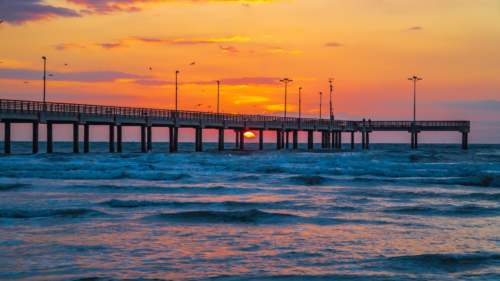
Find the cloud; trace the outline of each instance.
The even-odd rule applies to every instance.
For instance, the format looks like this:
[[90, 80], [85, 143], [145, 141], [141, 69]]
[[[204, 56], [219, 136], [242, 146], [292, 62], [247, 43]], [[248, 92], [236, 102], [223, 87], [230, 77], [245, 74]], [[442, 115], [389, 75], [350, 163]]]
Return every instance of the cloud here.
[[226, 48], [225, 48], [220, 45], [219, 44], [219, 48], [222, 50], [224, 51], [222, 52], [230, 52], [235, 53], [233, 52], [238, 52], [238, 50], [234, 47], [230, 46]]
[[94, 45], [99, 46], [106, 50], [121, 49], [129, 48], [130, 46], [126, 44], [120, 43], [97, 43]]
[[421, 30], [422, 28], [423, 27], [416, 26], [414, 27], [412, 27], [407, 30]]
[[[93, 93], [92, 94], [86, 93], [50, 93], [47, 97], [53, 100], [86, 100], [107, 99], [105, 100], [118, 99], [120, 100], [137, 98], [140, 96], [131, 96], [115, 95], [111, 95], [103, 93], [99, 94]], [[42, 95], [39, 93], [14, 93], [16, 94], [8, 93], [1, 93], [2, 98], [11, 99], [36, 100], [42, 99]]]
[[339, 43], [333, 42], [328, 42], [330, 43], [326, 43], [325, 46], [336, 47], [344, 46], [344, 45]]
[[0, 19], [11, 24], [18, 25], [30, 21], [48, 21], [58, 17], [82, 17], [77, 11], [71, 9], [42, 4], [43, 0], [0, 0]]
[[[233, 86], [250, 85], [254, 86], [261, 85], [279, 85], [279, 77], [244, 77], [240, 78], [227, 78], [219, 80], [222, 87], [224, 85]], [[152, 80], [141, 79], [130, 82], [132, 83], [147, 86], [154, 86], [175, 85], [175, 82], [168, 81]], [[216, 79], [209, 81], [201, 81], [183, 82], [179, 82], [178, 85], [217, 85]]]
[[138, 37], [134, 37], [123, 39], [119, 39], [119, 41], [127, 41], [147, 43], [156, 44], [173, 44], [194, 45], [199, 44], [203, 45], [208, 44], [216, 44], [220, 42], [248, 41], [251, 39], [247, 37], [243, 37], [238, 35], [239, 36], [228, 37], [230, 38], [210, 39], [158, 39], [144, 38]]
[[[53, 74], [54, 76], [47, 76], [47, 80], [52, 81], [60, 81], [83, 82], [108, 82], [115, 81], [119, 79], [138, 79], [151, 78], [151, 76], [144, 76], [119, 72], [109, 71], [85, 72], [65, 72], [65, 73], [49, 71], [48, 74]], [[2, 68], [0, 71], [0, 79], [32, 80], [43, 80], [43, 71], [24, 69], [16, 69]]]
[[77, 49], [86, 49], [86, 47], [85, 46], [81, 46], [74, 44], [58, 44], [60, 45], [53, 46], [55, 50], [60, 50]]
[[268, 49], [267, 48], [266, 52], [276, 53], [277, 52], [284, 52], [284, 50], [282, 48], [278, 47], [273, 47]]

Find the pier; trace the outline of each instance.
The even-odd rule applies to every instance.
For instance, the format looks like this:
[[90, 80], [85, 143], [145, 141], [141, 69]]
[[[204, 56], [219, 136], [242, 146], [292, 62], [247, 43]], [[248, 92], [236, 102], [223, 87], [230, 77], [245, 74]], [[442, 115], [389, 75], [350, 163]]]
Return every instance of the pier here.
[[[313, 149], [313, 132], [321, 132], [322, 148], [327, 149], [342, 149], [342, 135], [350, 134], [351, 145], [349, 149], [354, 149], [354, 133], [362, 133], [362, 149], [370, 149], [370, 134], [376, 132], [388, 132], [395, 131], [408, 132], [412, 149], [418, 148], [418, 134], [423, 132], [454, 131], [462, 134], [462, 149], [468, 150], [468, 134], [470, 130], [470, 121], [354, 121], [283, 117], [260, 115], [246, 115], [221, 113], [172, 110], [63, 103], [0, 99], [0, 122], [5, 123], [5, 154], [11, 154], [11, 127], [13, 123], [33, 123], [33, 153], [38, 153], [39, 131], [39, 124], [47, 124], [47, 153], [53, 153], [53, 126], [59, 124], [73, 124], [73, 153], [79, 153], [79, 125], [84, 126], [84, 142], [83, 153], [89, 153], [89, 126], [96, 125], [109, 125], [109, 152], [122, 152], [122, 126], [137, 126], [141, 128], [141, 152], [147, 152], [153, 150], [152, 135], [152, 127], [166, 127], [169, 131], [170, 152], [178, 151], [179, 128], [195, 128], [195, 151], [203, 151], [203, 144], [202, 139], [203, 129], [218, 129], [218, 151], [224, 150], [224, 134], [226, 130], [232, 130], [236, 132], [236, 147], [245, 150], [244, 132], [250, 130], [259, 132], [259, 150], [263, 150], [263, 131], [276, 131], [276, 146], [278, 150], [290, 147], [290, 132], [291, 134], [292, 149], [298, 149], [298, 131], [304, 131], [308, 133], [308, 149]], [[116, 128], [116, 150], [115, 147], [115, 126]]]

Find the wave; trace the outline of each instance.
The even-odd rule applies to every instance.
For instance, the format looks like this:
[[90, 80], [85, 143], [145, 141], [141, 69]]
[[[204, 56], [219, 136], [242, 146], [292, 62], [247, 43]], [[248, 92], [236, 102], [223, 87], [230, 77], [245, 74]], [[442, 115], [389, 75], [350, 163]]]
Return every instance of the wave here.
[[213, 202], [189, 202], [167, 201], [149, 201], [127, 200], [121, 200], [113, 199], [111, 200], [105, 201], [98, 204], [116, 208], [127, 208], [150, 207], [166, 206], [169, 207], [212, 207], [235, 208], [282, 208], [286, 205], [290, 205], [293, 201], [267, 202], [247, 202], [235, 201]]
[[154, 216], [162, 219], [185, 222], [208, 223], [274, 223], [290, 221], [296, 218], [300, 218], [302, 217], [289, 214], [275, 213], [266, 212], [253, 209], [252, 210], [240, 211], [229, 211], [225, 212], [217, 211], [194, 211], [175, 213], [166, 213]]
[[482, 200], [487, 201], [500, 201], [500, 193], [460, 193], [438, 192], [422, 191], [418, 192], [408, 191], [392, 191], [371, 189], [369, 190], [355, 190], [348, 193], [355, 196], [363, 196], [379, 198], [411, 199], [432, 198], [445, 198], [461, 200], [472, 201], [478, 201]]
[[290, 180], [296, 184], [311, 186], [315, 186], [322, 185], [329, 181], [329, 179], [325, 177], [321, 176], [313, 175], [300, 175], [302, 176], [298, 176], [290, 177]]
[[0, 191], [12, 190], [13, 189], [29, 187], [32, 185], [30, 184], [12, 183], [2, 183], [4, 184], [0, 184]]
[[461, 217], [466, 216], [487, 216], [498, 215], [500, 212], [500, 208], [492, 208], [484, 207], [473, 205], [467, 205], [463, 206], [455, 206], [436, 208], [438, 207], [413, 206], [415, 207], [395, 207], [384, 210], [384, 212], [397, 213], [401, 214], [416, 215], [427, 215], [450, 216], [457, 216]]
[[393, 257], [388, 258], [388, 261], [392, 264], [391, 268], [407, 271], [416, 271], [420, 273], [424, 269], [426, 270], [446, 272], [457, 272], [468, 271], [476, 269], [486, 268], [490, 266], [497, 266], [500, 259], [500, 254], [477, 252], [472, 253], [454, 254], [429, 254], [405, 256]]
[[25, 209], [27, 210], [19, 209], [0, 209], [0, 218], [11, 218], [15, 219], [36, 218], [46, 217], [63, 218], [72, 218], [95, 217], [107, 215], [107, 214], [96, 210], [83, 208], [76, 208], [74, 209], [49, 209], [43, 210]]

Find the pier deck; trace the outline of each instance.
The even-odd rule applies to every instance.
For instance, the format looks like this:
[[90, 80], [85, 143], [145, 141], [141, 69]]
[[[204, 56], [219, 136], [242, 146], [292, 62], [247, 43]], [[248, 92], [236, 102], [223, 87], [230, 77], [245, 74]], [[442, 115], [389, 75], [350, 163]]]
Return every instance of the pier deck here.
[[115, 152], [115, 125], [117, 129], [116, 143], [118, 152], [122, 152], [122, 126], [141, 126], [141, 152], [146, 152], [152, 150], [151, 127], [169, 127], [170, 152], [178, 151], [178, 128], [194, 128], [196, 132], [196, 151], [202, 151], [202, 133], [204, 128], [219, 129], [219, 150], [224, 150], [224, 131], [230, 129], [236, 132], [236, 144], [240, 149], [244, 149], [244, 140], [243, 133], [247, 130], [259, 130], [259, 149], [263, 149], [263, 131], [277, 131], [277, 149], [289, 148], [289, 133], [292, 132], [292, 143], [295, 150], [298, 145], [298, 131], [308, 131], [308, 148], [313, 149], [313, 132], [317, 131], [322, 133], [322, 148], [342, 149], [342, 133], [351, 133], [351, 149], [354, 149], [354, 133], [358, 132], [362, 133], [362, 149], [369, 149], [369, 136], [371, 132], [405, 131], [411, 133], [411, 149], [418, 148], [418, 133], [426, 131], [454, 131], [462, 133], [462, 149], [468, 149], [468, 134], [470, 130], [470, 121], [354, 121], [283, 117], [260, 115], [244, 115], [236, 114], [158, 109], [79, 104], [0, 99], [0, 122], [5, 123], [5, 153], [10, 155], [11, 129], [11, 123], [33, 123], [33, 153], [38, 153], [38, 128], [40, 123], [47, 124], [47, 153], [53, 153], [52, 128], [54, 124], [73, 124], [73, 134], [74, 152], [79, 153], [79, 142], [78, 129], [80, 125], [84, 125], [84, 152], [89, 152], [89, 125], [109, 125], [110, 131], [110, 152]]

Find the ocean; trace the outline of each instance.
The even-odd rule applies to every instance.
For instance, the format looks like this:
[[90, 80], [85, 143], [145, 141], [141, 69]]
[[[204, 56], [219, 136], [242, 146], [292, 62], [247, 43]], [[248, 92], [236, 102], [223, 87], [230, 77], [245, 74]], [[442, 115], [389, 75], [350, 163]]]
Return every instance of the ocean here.
[[[30, 156], [31, 142], [12, 142], [13, 155], [0, 154], [0, 279], [37, 280], [121, 280], [126, 279], [159, 280], [500, 280], [500, 145], [469, 144], [469, 151], [463, 151], [460, 144], [420, 144], [418, 151], [409, 149], [410, 144], [370, 144], [370, 150], [326, 150], [315, 144], [315, 150], [306, 150], [305, 143], [297, 150], [276, 150], [275, 144], [266, 143], [264, 151], [257, 151], [257, 144], [245, 143], [246, 151], [231, 150], [235, 144], [226, 144], [227, 151], [217, 152], [217, 143], [204, 143], [204, 152], [194, 152], [194, 143], [179, 143], [179, 153], [168, 153], [169, 143], [154, 143], [152, 153], [140, 154], [140, 143], [124, 143], [124, 153], [109, 154], [107, 143], [91, 143], [89, 154], [71, 154], [72, 142], [54, 142], [54, 154], [41, 153]], [[45, 151], [45, 143], [40, 143], [40, 151]]]

